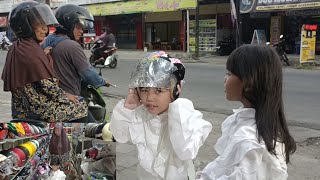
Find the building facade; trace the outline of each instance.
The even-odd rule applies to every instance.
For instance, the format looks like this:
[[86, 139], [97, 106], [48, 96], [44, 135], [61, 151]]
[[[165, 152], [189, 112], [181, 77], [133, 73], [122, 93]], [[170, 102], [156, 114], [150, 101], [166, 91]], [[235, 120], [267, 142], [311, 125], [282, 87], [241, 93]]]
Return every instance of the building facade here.
[[[240, 2], [240, 8], [243, 34], [242, 32], [242, 39], [244, 43], [250, 43], [252, 38], [253, 33], [255, 29], [259, 29], [264, 30], [267, 40], [274, 43], [279, 41], [279, 37], [282, 33], [286, 40], [286, 51], [289, 53], [294, 53], [299, 54], [301, 38], [301, 28], [303, 24], [309, 24], [316, 25], [320, 27], [320, 4], [319, 0], [284, 1], [276, 0], [271, 1], [267, 0], [262, 0], [256, 1], [250, 0], [246, 0]], [[317, 29], [316, 52], [318, 55], [320, 52], [320, 28]]]
[[[195, 26], [197, 0], [40, 0], [40, 2], [48, 4], [53, 10], [62, 5], [68, 3], [80, 5], [88, 9], [94, 17], [95, 21], [95, 27], [94, 32], [99, 36], [104, 28], [109, 27], [115, 35], [117, 40], [117, 47], [124, 49], [142, 49], [145, 47], [149, 49], [160, 50], [174, 50], [191, 52], [195, 50]], [[209, 52], [213, 52], [216, 46], [217, 42], [231, 37], [234, 33], [234, 27], [231, 20], [230, 11], [230, 5], [229, 0], [202, 0], [199, 6], [199, 47], [200, 51]], [[0, 22], [5, 21], [2, 19], [7, 19], [9, 13], [14, 5], [25, 0], [5, 0], [0, 2]], [[7, 20], [1, 26], [10, 32], [7, 27]]]

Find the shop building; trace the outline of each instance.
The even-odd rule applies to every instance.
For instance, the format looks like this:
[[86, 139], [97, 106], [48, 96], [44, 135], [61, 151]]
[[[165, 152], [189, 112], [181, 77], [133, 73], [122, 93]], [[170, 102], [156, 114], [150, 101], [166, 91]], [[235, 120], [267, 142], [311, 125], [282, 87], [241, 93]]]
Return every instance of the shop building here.
[[[108, 26], [116, 37], [118, 47], [122, 49], [144, 49], [144, 47], [154, 50], [175, 50], [187, 52], [193, 52], [195, 49], [196, 21], [196, 8], [199, 3], [199, 50], [205, 52], [213, 52], [218, 42], [227, 39], [234, 39], [235, 26], [231, 19], [230, 10], [230, 0], [136, 0], [39, 0], [43, 3], [48, 3], [53, 10], [62, 5], [67, 3], [76, 4], [85, 7], [91, 12], [95, 19], [95, 34], [99, 35], [103, 33], [102, 29]], [[0, 15], [4, 14], [3, 16], [7, 17], [13, 5], [23, 1], [24, 0], [8, 0], [0, 2]]]
[[309, 24], [318, 26], [316, 36], [316, 53], [319, 54], [320, 52], [320, 8], [320, 2], [317, 0], [309, 0], [308, 2], [296, 1], [263, 1], [265, 0], [257, 1], [248, 0], [240, 2], [240, 7], [242, 26], [242, 41], [245, 43], [250, 43], [252, 38], [253, 33], [255, 29], [259, 29], [264, 30], [267, 41], [270, 41], [271, 44], [278, 42], [281, 34], [283, 34], [286, 40], [286, 49], [287, 53], [292, 53], [299, 54], [301, 41], [301, 28], [303, 24]]
[[196, 0], [186, 0], [182, 1], [166, 0], [132, 0], [134, 1], [118, 2], [108, 2], [100, 4], [83, 5], [92, 13], [95, 18], [95, 30], [97, 35], [101, 34], [103, 28], [107, 26], [112, 30], [116, 37], [118, 47], [124, 49], [142, 49], [146, 47], [150, 49], [174, 50], [183, 50], [185, 47], [186, 36], [185, 21], [185, 11], [188, 9], [194, 9], [196, 6]]
[[[104, 27], [110, 27], [117, 39], [117, 47], [124, 49], [142, 49], [145, 47], [154, 50], [175, 50], [191, 52], [195, 50], [195, 21], [197, 2], [196, 0], [185, 0], [181, 1], [167, 0], [132, 0], [134, 1], [118, 2], [84, 5], [95, 17], [95, 31], [97, 35], [101, 34]], [[199, 14], [200, 24], [199, 45], [200, 51], [214, 52], [213, 51], [218, 41], [229, 37], [233, 34], [233, 27], [230, 14], [230, 5], [229, 1], [225, 0], [212, 1], [208, 0], [204, 0], [199, 3]]]

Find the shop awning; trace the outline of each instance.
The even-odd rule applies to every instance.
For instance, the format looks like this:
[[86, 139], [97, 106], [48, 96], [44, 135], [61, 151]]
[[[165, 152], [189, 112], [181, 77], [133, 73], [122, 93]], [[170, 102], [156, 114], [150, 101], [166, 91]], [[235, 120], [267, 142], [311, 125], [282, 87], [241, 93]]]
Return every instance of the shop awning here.
[[313, 9], [320, 8], [320, 1], [318, 0], [244, 0], [240, 1], [240, 13], [261, 12], [284, 11], [293, 10], [298, 10]]
[[196, 8], [196, 0], [143, 0], [145, 1], [139, 0], [131, 0], [133, 1], [121, 2], [108, 3], [100, 4], [87, 5], [83, 6], [85, 7], [95, 16], [111, 15], [124, 14], [128, 14], [146, 12], [158, 12], [173, 11], [183, 9], [192, 9]]
[[0, 27], [6, 27], [7, 25], [7, 17], [0, 17]]

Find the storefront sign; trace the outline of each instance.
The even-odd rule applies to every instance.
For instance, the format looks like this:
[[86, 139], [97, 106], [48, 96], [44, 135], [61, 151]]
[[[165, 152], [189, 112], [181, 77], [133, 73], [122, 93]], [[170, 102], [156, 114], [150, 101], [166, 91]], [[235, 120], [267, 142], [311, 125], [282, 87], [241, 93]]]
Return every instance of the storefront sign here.
[[90, 4], [103, 3], [107, 3], [114, 2], [125, 1], [123, 0], [51, 0], [51, 7], [58, 7], [65, 4], [72, 4], [81, 5]]
[[320, 1], [318, 0], [240, 0], [240, 13], [259, 12], [282, 11], [290, 10], [295, 9], [295, 10], [306, 9], [319, 8], [320, 6]]
[[300, 63], [310, 62], [314, 62], [315, 58], [315, 54], [316, 36], [316, 30], [317, 26], [315, 25], [309, 25], [305, 24], [302, 26], [301, 33], [301, 40], [300, 59]]
[[319, 9], [315, 9], [299, 10], [290, 10], [285, 12], [285, 16], [313, 16], [320, 15], [320, 7]]
[[196, 0], [134, 0], [132, 1], [123, 2], [111, 3], [98, 4], [92, 5], [87, 5], [83, 7], [85, 7], [95, 16], [107, 15], [126, 14], [145, 12], [158, 12], [173, 11], [181, 9], [186, 9], [195, 8], [196, 6]]
[[[22, 2], [31, 1], [29, 0], [13, 0], [13, 4], [15, 5], [21, 3]], [[37, 2], [42, 3], [46, 3], [45, 0], [36, 0]]]

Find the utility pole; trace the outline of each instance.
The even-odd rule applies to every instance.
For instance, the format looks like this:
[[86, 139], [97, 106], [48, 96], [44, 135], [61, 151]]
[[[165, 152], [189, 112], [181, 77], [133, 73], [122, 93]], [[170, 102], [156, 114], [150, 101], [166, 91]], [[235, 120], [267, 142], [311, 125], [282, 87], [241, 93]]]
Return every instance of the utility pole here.
[[240, 10], [240, 1], [238, 0], [233, 1], [235, 2], [236, 14], [237, 19], [236, 20], [236, 47], [240, 47], [242, 43], [242, 22]]
[[196, 13], [195, 18], [196, 24], [195, 41], [195, 59], [198, 59], [199, 57], [199, 0], [197, 0]]
[[[186, 22], [187, 36], [187, 43], [186, 47], [187, 49], [187, 53], [191, 52], [190, 51], [190, 21], [189, 17], [190, 19], [189, 13], [190, 15], [189, 10], [188, 8], [186, 11]], [[185, 46], [183, 47], [185, 48]], [[183, 50], [185, 51], [185, 49]]]

